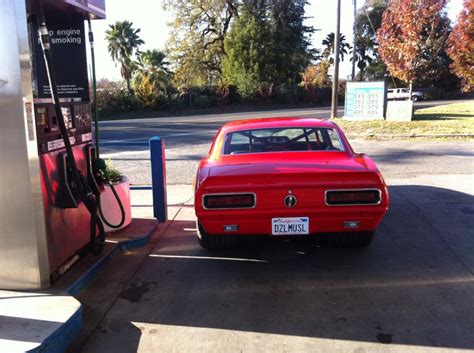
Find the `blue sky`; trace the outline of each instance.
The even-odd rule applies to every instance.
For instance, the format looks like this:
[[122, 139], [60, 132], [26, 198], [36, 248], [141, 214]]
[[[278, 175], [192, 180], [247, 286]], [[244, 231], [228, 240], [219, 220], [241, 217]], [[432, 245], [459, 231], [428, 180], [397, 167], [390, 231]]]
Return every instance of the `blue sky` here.
[[[108, 25], [118, 20], [128, 20], [133, 22], [135, 27], [141, 29], [140, 37], [146, 42], [140, 49], [164, 49], [169, 31], [167, 24], [171, 19], [171, 14], [163, 10], [162, 0], [106, 0], [107, 12], [107, 19], [94, 21], [93, 26], [95, 34], [96, 61], [98, 78], [120, 79], [120, 68], [114, 64], [107, 51], [107, 44], [104, 38]], [[313, 35], [312, 42], [315, 48], [321, 47], [321, 42], [328, 32], [335, 32], [336, 20], [336, 0], [310, 0], [306, 10], [308, 18], [307, 23], [320, 30]], [[347, 41], [352, 42], [352, 27], [353, 23], [352, 10], [352, 0], [341, 0], [341, 32], [346, 35]], [[453, 22], [462, 7], [462, 0], [449, 0], [447, 9], [448, 15]], [[347, 57], [341, 65], [341, 77], [345, 79], [351, 72], [351, 63]], [[358, 0], [361, 5], [364, 0]]]

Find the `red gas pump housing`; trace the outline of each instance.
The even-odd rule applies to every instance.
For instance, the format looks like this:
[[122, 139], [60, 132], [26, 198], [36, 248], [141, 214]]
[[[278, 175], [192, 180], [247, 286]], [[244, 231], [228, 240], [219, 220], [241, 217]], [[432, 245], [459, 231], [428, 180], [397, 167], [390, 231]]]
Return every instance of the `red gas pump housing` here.
[[[34, 6], [29, 6], [30, 11], [28, 19], [30, 49], [32, 54], [32, 70], [34, 110], [42, 189], [51, 281], [55, 280], [80, 258], [90, 241], [90, 223], [91, 215], [70, 186], [72, 181], [67, 169], [67, 158], [64, 141], [58, 125], [58, 121], [51, 96], [46, 67], [37, 33], [37, 24]], [[92, 120], [86, 50], [86, 39], [84, 21], [88, 17], [105, 18], [105, 6], [104, 1], [43, 0], [46, 20], [51, 40], [51, 47], [60, 100], [69, 140], [72, 146], [75, 162], [82, 175], [87, 177], [91, 170], [91, 160], [96, 157], [91, 154], [93, 141]]]

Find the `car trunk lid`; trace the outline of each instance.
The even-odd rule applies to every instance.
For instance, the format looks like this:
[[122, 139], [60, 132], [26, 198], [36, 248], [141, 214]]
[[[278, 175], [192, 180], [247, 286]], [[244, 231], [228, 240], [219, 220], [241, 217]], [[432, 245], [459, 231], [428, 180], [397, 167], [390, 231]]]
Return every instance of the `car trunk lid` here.
[[298, 160], [294, 161], [282, 161], [269, 163], [259, 162], [239, 164], [224, 164], [212, 166], [203, 185], [203, 194], [216, 193], [229, 193], [252, 192], [256, 194], [258, 209], [285, 209], [283, 201], [288, 194], [292, 194], [298, 198], [298, 208], [308, 208], [323, 207], [325, 203], [325, 194], [327, 190], [380, 188], [380, 178], [378, 174], [359, 161], [353, 158], [339, 158], [341, 159], [320, 160], [310, 163]]

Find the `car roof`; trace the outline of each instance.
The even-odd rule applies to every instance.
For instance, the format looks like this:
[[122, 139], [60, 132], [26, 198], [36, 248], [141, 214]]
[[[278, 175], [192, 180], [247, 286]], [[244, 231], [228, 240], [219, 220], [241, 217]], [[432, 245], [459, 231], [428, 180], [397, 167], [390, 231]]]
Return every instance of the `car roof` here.
[[272, 117], [270, 118], [264, 118], [240, 120], [229, 122], [223, 126], [223, 131], [228, 132], [257, 129], [274, 128], [299, 127], [316, 127], [335, 128], [336, 124], [328, 120], [324, 120], [312, 118], [294, 117]]

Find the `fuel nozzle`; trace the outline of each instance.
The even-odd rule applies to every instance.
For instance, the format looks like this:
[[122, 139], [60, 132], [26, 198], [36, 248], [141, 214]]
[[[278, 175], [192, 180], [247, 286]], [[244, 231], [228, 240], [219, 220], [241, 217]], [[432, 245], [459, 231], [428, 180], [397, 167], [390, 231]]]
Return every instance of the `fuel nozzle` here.
[[92, 159], [92, 164], [93, 172], [97, 179], [98, 179], [104, 183], [108, 183], [110, 179], [110, 174], [109, 176], [107, 165], [105, 160], [101, 158], [97, 158], [93, 160]]

